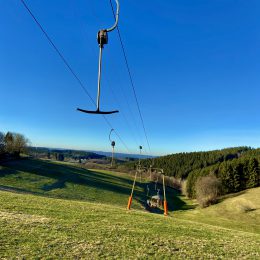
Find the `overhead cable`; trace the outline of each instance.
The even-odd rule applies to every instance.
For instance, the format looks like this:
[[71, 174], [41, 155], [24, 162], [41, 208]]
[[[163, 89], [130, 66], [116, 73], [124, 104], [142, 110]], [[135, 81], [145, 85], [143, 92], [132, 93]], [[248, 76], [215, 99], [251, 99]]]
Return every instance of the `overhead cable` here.
[[[59, 56], [68, 69], [72, 74], [79, 84], [85, 93], [90, 99], [95, 106], [95, 102], [81, 80], [80, 79], [67, 60], [62, 53], [54, 43], [50, 36], [48, 34], [39, 21], [32, 12], [24, 0], [20, 0], [23, 5], [33, 19], [34, 21], [40, 29]], [[125, 142], [123, 140], [117, 131], [115, 131], [115, 133], [128, 152], [131, 153]], [[103, 115], [102, 115], [105, 121], [108, 125], [110, 128], [114, 128], [108, 119]]]
[[[119, 26], [117, 26], [117, 30], [121, 46], [123, 54], [127, 69], [131, 84], [134, 95], [138, 110], [141, 121], [145, 136], [146, 140], [150, 153], [151, 153], [150, 143], [149, 142], [146, 129], [145, 127], [143, 118], [140, 107], [136, 92], [134, 83], [127, 57], [124, 45], [119, 28]], [[114, 9], [112, 2], [112, 0], [110, 0], [110, 3], [113, 14], [115, 19], [116, 19], [116, 17]]]

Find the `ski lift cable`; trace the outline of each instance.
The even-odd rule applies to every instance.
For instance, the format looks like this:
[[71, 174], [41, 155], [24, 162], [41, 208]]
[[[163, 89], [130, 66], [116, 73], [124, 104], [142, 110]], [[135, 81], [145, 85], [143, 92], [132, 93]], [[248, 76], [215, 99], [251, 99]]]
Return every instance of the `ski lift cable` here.
[[75, 79], [76, 79], [83, 90], [88, 96], [95, 105], [95, 101], [94, 100], [89, 93], [85, 88], [84, 85], [72, 68], [64, 56], [57, 47], [52, 40], [46, 31], [42, 26], [38, 20], [29, 8], [27, 4], [26, 4], [24, 0], [20, 0], [23, 5], [31, 16], [35, 22], [47, 39], [57, 53], [69, 70], [73, 75]]
[[[123, 88], [120, 88], [121, 92], [122, 95], [126, 105], [129, 112], [129, 114], [130, 120], [127, 120], [126, 114], [125, 114], [123, 109], [122, 108], [120, 98], [118, 98], [116, 93], [115, 92], [111, 87], [112, 86], [108, 86], [109, 89], [112, 94], [114, 99], [119, 105], [118, 105], [121, 112], [121, 114], [125, 119], [130, 130], [132, 134], [136, 144], [138, 147], [138, 144], [142, 139], [140, 130], [137, 125], [136, 118], [134, 115], [130, 105], [126, 94]], [[132, 123], [131, 125], [129, 121], [133, 122]], [[138, 143], [137, 140], [137, 139], [139, 139]], [[134, 127], [135, 131], [133, 129]], [[108, 84], [108, 81], [107, 82]]]
[[[132, 126], [129, 122], [123, 109], [120, 109], [122, 107], [120, 106], [122, 105], [118, 105], [120, 110], [122, 112], [120, 113], [122, 117], [122, 119], [123, 117], [131, 133], [136, 145], [138, 145], [137, 139], [134, 131], [132, 128]], [[114, 99], [118, 104], [120, 104], [120, 103], [115, 93], [110, 86], [109, 89], [110, 89]]]
[[[109, 83], [107, 78], [105, 78], [107, 82], [108, 86], [109, 89], [112, 94], [113, 98], [118, 105], [119, 108], [121, 112], [120, 114], [121, 116], [125, 121], [127, 125], [129, 130], [130, 130], [132, 137], [137, 147], [140, 142], [141, 138], [142, 139], [138, 130], [138, 128], [135, 121], [133, 120], [134, 125], [133, 125], [129, 122], [132, 120], [128, 120], [128, 119], [124, 111], [124, 109], [122, 109], [121, 103], [116, 93], [111, 87]], [[128, 102], [126, 102], [128, 106], [129, 111], [131, 112], [130, 114], [134, 120], [134, 117], [130, 108], [130, 106]], [[139, 141], [136, 140], [139, 139]], [[133, 129], [135, 128], [136, 130]]]
[[[141, 140], [140, 136], [138, 131], [135, 131], [133, 130], [134, 126], [132, 126], [128, 119], [124, 110], [121, 106], [121, 102], [120, 99], [115, 91], [113, 90], [106, 74], [103, 77], [106, 84], [110, 93], [112, 93], [112, 96], [114, 100], [118, 105], [119, 108], [121, 112], [119, 114], [125, 121], [130, 131], [134, 141], [135, 141], [137, 147], [139, 142], [141, 141], [137, 141], [137, 134], [140, 140]], [[130, 112], [130, 115], [135, 119], [134, 117], [128, 101], [128, 99], [126, 99], [126, 96], [124, 92], [124, 95], [126, 102], [127, 107]], [[93, 54], [95, 51], [92, 45], [91, 44], [89, 47], [91, 50]], [[85, 36], [89, 33], [88, 32], [87, 30], [84, 30], [84, 34]], [[133, 120], [134, 123], [137, 130], [138, 130], [135, 120]], [[99, 18], [93, 13], [92, 13], [95, 18]], [[83, 30], [83, 26], [81, 22], [81, 27]], [[90, 38], [88, 37], [87, 37], [88, 39]], [[119, 89], [122, 90], [122, 88]], [[138, 132], [138, 135], [137, 133]]]
[[[136, 118], [134, 115], [128, 100], [128, 95], [125, 94], [124, 88], [120, 88], [120, 90], [126, 105], [128, 110], [130, 114], [131, 120], [128, 120], [124, 111], [121, 106], [120, 98], [117, 97], [117, 95], [111, 87], [109, 83], [108, 79], [105, 74], [103, 77], [106, 82], [108, 88], [110, 92], [111, 92], [114, 99], [120, 108], [121, 114], [126, 122], [129, 128], [135, 142], [138, 147], [138, 143], [141, 143], [142, 143], [142, 138], [140, 134], [140, 130], [137, 125]], [[93, 11], [92, 14], [96, 19], [100, 19], [99, 18]], [[132, 125], [128, 122], [130, 121], [133, 123], [133, 127], [137, 130], [135, 132], [132, 128]], [[91, 45], [90, 47], [94, 53], [95, 51], [94, 49]], [[84, 30], [84, 34], [86, 34], [89, 32], [85, 31]], [[136, 134], [139, 137], [137, 138], [136, 139]], [[139, 139], [139, 140], [137, 143], [137, 139]], [[145, 150], [146, 152], [146, 148], [144, 148]]]
[[131, 152], [128, 147], [119, 134], [117, 130], [115, 130], [110, 122], [105, 116], [106, 115], [102, 115], [104, 119], [111, 129], [114, 129], [114, 133], [116, 134], [120, 141], [125, 147], [127, 151], [131, 154]]
[[[54, 43], [46, 31], [35, 16], [30, 9], [24, 0], [20, 0], [23, 5], [33, 19], [34, 21], [40, 29], [59, 56], [68, 69], [72, 74], [81, 87], [82, 89], [92, 102], [95, 106], [96, 104], [94, 100], [76, 73], [66, 59], [62, 53]], [[121, 137], [117, 131], [115, 131], [115, 135], [116, 134], [120, 141], [129, 153], [131, 153], [131, 152], [126, 144]], [[106, 115], [102, 115], [104, 119], [110, 128], [113, 128], [112, 124], [110, 122], [105, 116]]]
[[[133, 79], [128, 61], [125, 49], [121, 35], [119, 28], [119, 26], [116, 27], [118, 33], [119, 39], [121, 46], [124, 58], [129, 76], [132, 88], [137, 106], [139, 114], [144, 132], [146, 140], [150, 153], [151, 153], [150, 143], [149, 142], [146, 129], [144, 123], [143, 117], [141, 112], [139, 103], [136, 92], [135, 87], [133, 80]], [[111, 7], [115, 20], [117, 19], [116, 16], [114, 8], [112, 2], [112, 0], [110, 0], [110, 3]]]

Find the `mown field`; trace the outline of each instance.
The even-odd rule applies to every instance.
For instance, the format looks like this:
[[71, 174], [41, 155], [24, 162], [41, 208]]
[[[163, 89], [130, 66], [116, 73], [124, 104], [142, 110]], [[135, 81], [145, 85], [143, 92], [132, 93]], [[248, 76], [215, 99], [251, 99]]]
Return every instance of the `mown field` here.
[[169, 218], [159, 214], [150, 214], [142, 208], [143, 193], [147, 183], [138, 183], [134, 209], [128, 212], [125, 209], [131, 186], [131, 176], [115, 173], [91, 171], [80, 169], [75, 166], [58, 164], [42, 161], [24, 161], [8, 162], [0, 168], [0, 242], [0, 259], [72, 259], [76, 258], [90, 259], [107, 258], [130, 259], [142, 258], [171, 259], [197, 258], [204, 259], [212, 258], [219, 259], [259, 259], [260, 255], [259, 214], [259, 188], [246, 191], [244, 193], [231, 196], [215, 206], [204, 209], [192, 209], [191, 202], [185, 200], [176, 191], [168, 190], [168, 200], [171, 200], [171, 210]]

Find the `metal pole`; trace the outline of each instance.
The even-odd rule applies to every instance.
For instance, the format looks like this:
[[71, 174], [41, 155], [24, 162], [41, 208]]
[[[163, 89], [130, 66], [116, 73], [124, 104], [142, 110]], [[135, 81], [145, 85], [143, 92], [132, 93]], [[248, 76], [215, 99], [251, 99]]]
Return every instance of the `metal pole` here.
[[136, 181], [137, 175], [138, 170], [137, 172], [136, 170], [136, 172], [133, 184], [132, 186], [131, 197], [133, 196], [134, 189]]
[[142, 178], [141, 173], [142, 175], [141, 170], [141, 156], [142, 146], [139, 146], [140, 152], [139, 163], [138, 167], [140, 172], [140, 184], [142, 180]]
[[158, 176], [157, 179], [155, 182], [155, 192], [157, 189], [158, 178]]
[[165, 202], [166, 200], [166, 196], [165, 187], [165, 183], [164, 174], [163, 177], [163, 184], [164, 198]]
[[97, 101], [97, 111], [99, 111], [100, 105], [100, 92], [101, 78], [102, 62], [102, 52], [103, 46], [104, 45], [100, 44], [99, 60], [98, 71], [98, 86]]
[[136, 171], [136, 172], [133, 184], [130, 197], [129, 197], [128, 201], [127, 210], [130, 210], [132, 202], [133, 194], [136, 181], [138, 171]]
[[163, 175], [163, 183], [164, 197], [164, 215], [167, 216], [168, 214], [168, 207], [166, 198], [165, 185], [165, 178], [164, 177], [166, 176]]
[[117, 5], [117, 8], [115, 17], [115, 21], [114, 25], [110, 28], [106, 29], [107, 32], [111, 32], [112, 31], [117, 27], [119, 16], [120, 5], [118, 0], [115, 0]]
[[139, 162], [139, 166], [140, 168], [141, 160], [141, 156], [142, 146], [139, 146], [140, 152]]
[[114, 146], [112, 146], [112, 155], [111, 168], [113, 166], [114, 158]]

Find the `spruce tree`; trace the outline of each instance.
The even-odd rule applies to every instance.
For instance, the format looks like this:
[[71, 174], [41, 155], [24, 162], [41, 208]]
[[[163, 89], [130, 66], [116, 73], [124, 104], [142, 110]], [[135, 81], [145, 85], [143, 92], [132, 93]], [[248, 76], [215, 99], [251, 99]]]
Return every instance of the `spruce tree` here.
[[249, 173], [249, 177], [247, 183], [247, 188], [251, 188], [256, 187], [259, 185], [259, 166], [258, 161], [254, 158], [250, 158], [248, 168]]

